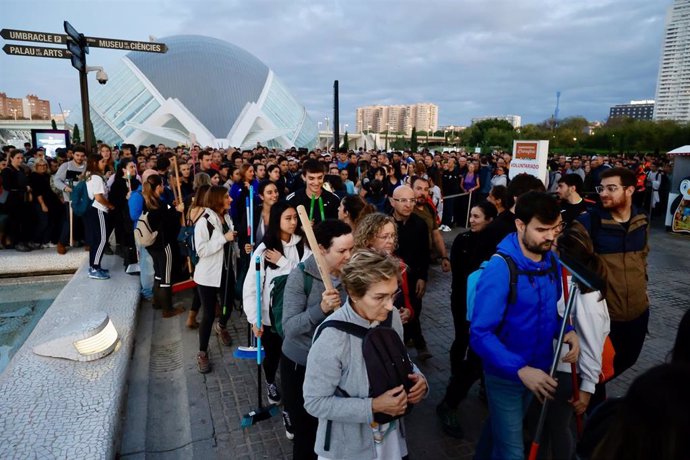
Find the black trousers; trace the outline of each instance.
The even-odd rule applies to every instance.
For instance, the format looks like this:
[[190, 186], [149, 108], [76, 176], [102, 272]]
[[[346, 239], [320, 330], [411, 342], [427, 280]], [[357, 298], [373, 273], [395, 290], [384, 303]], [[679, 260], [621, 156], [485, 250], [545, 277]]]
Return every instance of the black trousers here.
[[[641, 352], [648, 329], [648, 326], [650, 313], [648, 308], [644, 313], [637, 318], [629, 321], [611, 321], [609, 337], [615, 351], [614, 364], [614, 375], [612, 379], [620, 375], [626, 370], [635, 364]], [[589, 412], [606, 399], [606, 391], [605, 384], [597, 384], [596, 389], [589, 406], [588, 411]]]
[[91, 206], [87, 210], [84, 216], [84, 220], [86, 233], [86, 240], [89, 245], [89, 265], [93, 268], [99, 268], [103, 257], [108, 231], [106, 220], [106, 212]]
[[295, 363], [283, 354], [280, 361], [281, 378], [283, 394], [283, 402], [285, 411], [289, 414], [293, 427], [294, 434], [293, 447], [293, 458], [301, 460], [317, 459], [314, 449], [316, 440], [316, 434], [318, 426], [318, 419], [308, 414], [304, 408], [303, 389], [306, 367]]
[[[231, 304], [221, 310], [221, 315], [219, 322], [224, 328], [227, 324], [232, 310], [232, 291], [235, 283], [231, 282], [226, 283], [226, 280], [230, 274], [223, 270], [220, 287], [214, 287], [201, 285], [197, 285], [197, 289], [195, 293], [195, 300], [198, 296], [203, 312], [202, 319], [199, 328], [199, 350], [205, 352], [208, 350], [208, 345], [215, 318], [215, 307], [219, 299], [222, 304], [227, 288], [227, 301]], [[194, 302], [192, 308], [194, 310]], [[234, 278], [234, 274], [231, 278]]]
[[411, 339], [414, 343], [415, 348], [419, 350], [426, 348], [426, 342], [422, 333], [420, 319], [421, 321], [422, 303], [422, 299], [416, 295], [416, 287], [417, 279], [409, 279], [409, 291], [410, 301], [414, 314], [414, 318], [404, 325], [404, 337], [406, 341]]
[[[61, 230], [59, 242], [66, 246], [68, 246], [70, 242], [70, 205], [68, 201], [63, 204], [64, 210], [64, 214], [61, 223]], [[74, 242], [84, 241], [84, 228], [85, 230], [84, 220], [80, 217], [73, 214], [72, 217], [72, 226], [73, 224], [72, 234]]]
[[451, 346], [450, 352], [451, 375], [444, 399], [445, 403], [452, 408], [456, 408], [465, 397], [474, 383], [481, 378], [482, 367], [480, 358], [469, 346], [470, 331], [469, 330], [470, 324], [466, 319], [467, 312], [466, 299], [466, 286], [462, 292], [453, 292], [451, 299], [451, 310], [453, 318], [455, 333], [455, 338]]

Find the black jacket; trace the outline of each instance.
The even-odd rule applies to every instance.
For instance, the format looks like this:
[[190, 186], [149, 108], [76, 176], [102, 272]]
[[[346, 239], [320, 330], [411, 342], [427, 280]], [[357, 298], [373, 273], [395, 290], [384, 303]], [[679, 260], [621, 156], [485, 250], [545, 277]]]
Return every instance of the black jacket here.
[[398, 247], [395, 251], [394, 254], [403, 260], [409, 269], [409, 284], [412, 291], [417, 280], [421, 279], [426, 281], [428, 277], [429, 259], [429, 251], [426, 243], [429, 237], [429, 230], [424, 220], [415, 214], [411, 214], [406, 222], [396, 220], [398, 236]]
[[[338, 219], [338, 209], [340, 205], [340, 199], [333, 193], [323, 189], [320, 198], [322, 199], [325, 219]], [[311, 197], [307, 195], [306, 188], [303, 188], [287, 196], [287, 202], [295, 208], [300, 205], [303, 205], [308, 213], [310, 213]], [[315, 203], [312, 217], [315, 224], [316, 223], [322, 221], [321, 214], [319, 208], [318, 198]]]

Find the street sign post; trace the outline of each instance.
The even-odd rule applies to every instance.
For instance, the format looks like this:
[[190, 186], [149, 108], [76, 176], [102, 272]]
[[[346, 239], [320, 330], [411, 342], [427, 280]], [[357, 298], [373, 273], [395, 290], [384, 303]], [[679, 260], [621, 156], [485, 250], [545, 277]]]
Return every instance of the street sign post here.
[[79, 71], [84, 136], [87, 154], [91, 153], [92, 126], [90, 121], [87, 73], [89, 69], [86, 64], [86, 56], [89, 52], [89, 47], [113, 49], [143, 52], [166, 53], [168, 48], [164, 43], [146, 42], [94, 37], [87, 37], [83, 34], [78, 32], [68, 21], [63, 21], [65, 34], [60, 34], [12, 29], [0, 29], [0, 37], [13, 41], [23, 41], [66, 45], [66, 48], [56, 48], [9, 44], [3, 46], [3, 51], [9, 55], [70, 59], [73, 67]]

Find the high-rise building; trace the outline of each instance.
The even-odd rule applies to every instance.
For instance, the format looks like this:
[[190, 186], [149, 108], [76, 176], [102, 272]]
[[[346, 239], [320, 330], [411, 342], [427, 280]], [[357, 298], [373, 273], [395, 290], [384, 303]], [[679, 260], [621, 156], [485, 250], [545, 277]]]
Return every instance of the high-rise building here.
[[654, 119], [663, 120], [690, 121], [690, 0], [675, 0], [667, 15], [665, 35], [662, 55], [660, 60], [656, 93], [656, 102], [654, 112]]
[[472, 124], [474, 124], [482, 121], [495, 119], [500, 120], [508, 121], [514, 128], [519, 128], [521, 125], [521, 116], [515, 115], [498, 115], [496, 116], [486, 116], [476, 117], [472, 118]]
[[379, 133], [387, 131], [392, 132], [410, 133], [414, 127], [418, 131], [426, 131], [433, 132], [438, 130], [438, 106], [430, 103], [419, 103], [411, 105], [397, 105], [387, 106], [379, 105], [360, 107], [356, 109], [356, 127], [358, 132], [363, 132], [367, 131]]
[[28, 95], [24, 98], [10, 98], [4, 93], [0, 93], [0, 118], [9, 119], [37, 119], [46, 120], [50, 119], [50, 105], [49, 101], [40, 99], [35, 95]]
[[654, 100], [640, 100], [636, 101], [634, 100], [627, 104], [619, 104], [611, 107], [610, 110], [609, 118], [630, 118], [640, 120], [651, 120], [653, 117], [655, 102]]

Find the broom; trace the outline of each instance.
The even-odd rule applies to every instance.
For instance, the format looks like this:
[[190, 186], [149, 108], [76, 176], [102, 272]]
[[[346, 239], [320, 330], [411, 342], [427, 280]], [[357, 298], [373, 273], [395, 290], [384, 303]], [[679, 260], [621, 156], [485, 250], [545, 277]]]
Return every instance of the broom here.
[[[550, 369], [549, 376], [553, 378], [559, 361], [565, 333], [566, 325], [569, 321], [569, 317], [571, 312], [577, 290], [577, 280], [592, 290], [601, 290], [604, 284], [603, 280], [590, 270], [576, 261], [568, 258], [562, 253], [560, 259], [562, 265], [571, 273], [573, 282], [571, 283], [567, 302], [559, 332], [558, 340], [552, 363]], [[528, 460], [536, 460], [539, 450], [546, 416], [548, 410], [549, 400], [545, 399], [543, 403], [534, 438], [530, 450]]]
[[[260, 346], [256, 344], [256, 340], [251, 329], [251, 325], [248, 325], [248, 346], [240, 346], [233, 352], [233, 356], [238, 359], [253, 359], [257, 354], [257, 348], [262, 350], [261, 351], [263, 357], [264, 351]], [[254, 239], [253, 216], [253, 186], [249, 185], [249, 196], [245, 199], [245, 204], [247, 220], [247, 233], [250, 241], [250, 245], [254, 250]]]
[[[191, 258], [187, 255], [186, 259], [187, 267], [190, 278], [173, 284], [172, 287], [172, 292], [176, 293], [195, 288], [196, 284], [193, 279], [193, 270], [191, 262]], [[176, 185], [171, 186], [175, 201], [179, 203], [183, 201], [183, 197], [181, 191], [178, 166], [176, 157], [172, 156], [170, 159], [174, 169]], [[180, 216], [181, 226], [185, 225], [184, 213]]]
[[[250, 411], [242, 417], [241, 424], [241, 428], [246, 428], [271, 417], [277, 415], [279, 411], [277, 405], [271, 404], [265, 407], [262, 404], [262, 387], [261, 366], [262, 362], [261, 343], [260, 335], [257, 339], [257, 351], [256, 355], [257, 361], [257, 390], [258, 408]], [[257, 316], [256, 325], [259, 330], [262, 326], [261, 313], [261, 277], [260, 256], [256, 256], [255, 264], [256, 276], [256, 288], [257, 310]]]

